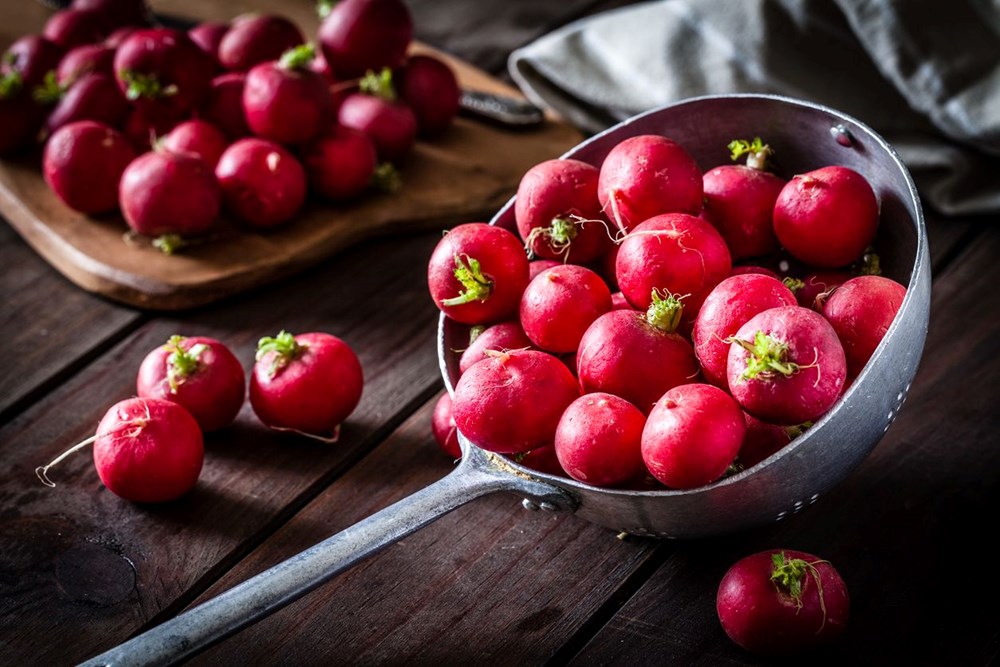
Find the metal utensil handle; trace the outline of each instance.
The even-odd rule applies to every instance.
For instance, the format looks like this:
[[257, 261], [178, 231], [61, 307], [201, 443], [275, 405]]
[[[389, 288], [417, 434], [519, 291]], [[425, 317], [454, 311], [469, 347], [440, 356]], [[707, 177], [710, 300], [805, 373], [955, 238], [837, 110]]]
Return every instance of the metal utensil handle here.
[[573, 501], [561, 490], [534, 479], [512, 475], [498, 457], [471, 447], [457, 468], [444, 478], [213, 598], [114, 648], [83, 663], [89, 666], [171, 665], [191, 656], [301, 597], [341, 572], [473, 499], [498, 490], [517, 491], [560, 509], [572, 509]]
[[479, 91], [463, 90], [460, 99], [460, 106], [463, 111], [475, 116], [509, 127], [529, 127], [541, 124], [544, 120], [544, 114], [539, 108], [526, 100]]

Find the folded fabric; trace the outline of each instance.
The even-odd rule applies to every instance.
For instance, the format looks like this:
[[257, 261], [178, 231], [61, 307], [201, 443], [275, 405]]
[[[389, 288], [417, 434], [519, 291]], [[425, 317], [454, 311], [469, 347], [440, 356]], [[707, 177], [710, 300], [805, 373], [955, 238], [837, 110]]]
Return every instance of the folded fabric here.
[[896, 149], [913, 174], [923, 198], [945, 215], [1000, 213], [1000, 7], [992, 0], [787, 0], [662, 0], [615, 10], [575, 22], [512, 53], [508, 69], [527, 96], [537, 104], [551, 108], [584, 131], [595, 132], [642, 111], [694, 96], [743, 92], [773, 93], [814, 101], [850, 114], [882, 134]]

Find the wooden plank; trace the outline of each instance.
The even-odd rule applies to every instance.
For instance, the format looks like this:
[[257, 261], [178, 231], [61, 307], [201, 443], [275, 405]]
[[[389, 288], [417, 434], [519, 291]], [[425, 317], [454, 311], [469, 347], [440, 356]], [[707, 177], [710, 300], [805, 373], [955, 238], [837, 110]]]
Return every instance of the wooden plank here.
[[[482, 498], [447, 515], [263, 621], [209, 650], [193, 664], [403, 664], [540, 664], [549, 657], [654, 553], [655, 540], [618, 540], [612, 532], [567, 515], [525, 512], [516, 496], [504, 493]], [[451, 465], [430, 437], [431, 400], [398, 431], [205, 593], [211, 596], [444, 476]]]
[[767, 548], [785, 547], [805, 550], [831, 560], [842, 572], [852, 596], [852, 619], [843, 640], [809, 659], [811, 664], [848, 664], [862, 657], [866, 664], [986, 664], [997, 658], [996, 630], [1000, 625], [1000, 612], [984, 602], [1000, 594], [1000, 582], [971, 563], [992, 551], [992, 518], [1000, 505], [1000, 451], [995, 447], [1000, 418], [996, 408], [1000, 370], [1000, 345], [996, 338], [996, 313], [1000, 311], [1000, 295], [990, 286], [1000, 279], [1000, 232], [990, 228], [935, 281], [931, 323], [924, 357], [906, 405], [882, 442], [856, 473], [810, 509], [782, 523], [734, 537], [698, 543], [684, 543], [576, 658], [575, 664], [759, 664], [757, 660], [727, 640], [714, 611], [715, 591], [725, 570], [740, 557]]
[[[440, 387], [434, 344], [437, 311], [421, 287], [427, 259], [440, 234], [430, 233], [363, 245], [323, 267], [276, 286], [179, 319], [156, 319], [0, 430], [0, 634], [5, 662], [58, 664], [76, 662], [121, 641], [164, 610], [185, 604], [305, 503]], [[197, 488], [184, 499], [160, 506], [133, 506], [102, 488], [86, 451], [65, 461], [49, 475], [59, 486], [49, 490], [34, 479], [33, 469], [89, 435], [111, 403], [134, 394], [135, 373], [143, 356], [173, 333], [215, 336], [227, 343], [248, 368], [257, 337], [274, 334], [283, 327], [295, 333], [319, 330], [340, 336], [357, 350], [367, 377], [361, 405], [344, 426], [340, 443], [330, 446], [266, 430], [245, 406], [235, 425], [207, 438], [206, 462]], [[72, 636], [68, 641], [44, 642], [39, 637]]]

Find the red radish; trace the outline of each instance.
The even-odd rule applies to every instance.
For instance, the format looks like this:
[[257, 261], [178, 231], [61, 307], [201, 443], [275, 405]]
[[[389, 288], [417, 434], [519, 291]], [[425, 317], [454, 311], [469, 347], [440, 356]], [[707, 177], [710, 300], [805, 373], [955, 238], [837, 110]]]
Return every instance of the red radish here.
[[165, 28], [135, 30], [117, 49], [114, 60], [114, 71], [121, 89], [127, 98], [146, 111], [167, 115], [177, 121], [202, 105], [207, 98], [215, 64], [184, 32]]
[[694, 383], [678, 386], [666, 392], [657, 402], [649, 414], [641, 438], [642, 457], [650, 473], [660, 482], [671, 488], [688, 489], [708, 484], [720, 478], [733, 462], [740, 448], [746, 429], [743, 411], [733, 398], [714, 385]]
[[344, 0], [334, 4], [323, 19], [318, 32], [318, 40], [325, 57], [337, 79], [346, 80], [361, 77], [368, 71], [378, 71], [385, 67], [394, 68], [402, 64], [408, 47], [413, 37], [413, 22], [408, 7], [400, 0]]
[[54, 42], [40, 35], [29, 35], [20, 38], [11, 44], [0, 58], [0, 74], [4, 77], [14, 72], [19, 74], [21, 84], [29, 90], [43, 83], [47, 73], [57, 68], [65, 50]]
[[712, 384], [728, 390], [727, 366], [729, 351], [728, 339], [738, 331], [740, 327], [755, 315], [767, 309], [782, 306], [796, 305], [795, 296], [780, 280], [761, 274], [746, 274], [727, 278], [718, 284], [708, 295], [700, 309], [692, 331], [692, 340], [704, 377]]
[[794, 550], [772, 549], [742, 558], [726, 572], [719, 586], [716, 602], [717, 612], [724, 630], [733, 641], [750, 652], [767, 656], [788, 655], [825, 645], [843, 633], [849, 618], [850, 600], [845, 582], [831, 563], [811, 554]]
[[846, 355], [848, 376], [854, 378], [860, 373], [885, 335], [901, 305], [906, 293], [906, 288], [894, 280], [880, 276], [859, 276], [845, 282], [834, 290], [822, 306], [822, 314], [831, 324], [842, 344]]
[[133, 107], [124, 123], [123, 132], [130, 141], [135, 149], [141, 153], [152, 149], [158, 138], [166, 134], [181, 121], [170, 116], [159, 113], [154, 109]]
[[702, 174], [697, 164], [684, 148], [668, 138], [656, 135], [640, 135], [622, 141], [609, 152], [601, 166], [598, 193], [604, 213], [623, 231], [630, 231], [647, 219], [665, 213], [678, 212], [696, 214], [701, 210], [703, 193]]
[[105, 39], [103, 43], [110, 48], [116, 49], [132, 34], [139, 28], [132, 26], [126, 26], [115, 30]]
[[371, 74], [362, 81], [362, 92], [349, 94], [341, 101], [337, 113], [338, 122], [342, 125], [362, 132], [372, 141], [380, 158], [390, 162], [398, 162], [410, 151], [415, 141], [417, 125], [415, 116], [410, 107], [396, 101], [396, 94], [393, 87], [390, 70], [386, 69], [379, 75]]
[[143, 154], [134, 160], [124, 171], [119, 185], [119, 203], [126, 221], [135, 232], [150, 236], [177, 235], [182, 237], [204, 233], [212, 227], [218, 215], [221, 203], [221, 192], [211, 169], [205, 162], [196, 156], [161, 149]]
[[91, 9], [67, 9], [55, 13], [48, 19], [43, 30], [43, 36], [66, 50], [82, 45], [102, 41], [117, 26], [107, 15], [100, 11]]
[[249, 136], [251, 132], [247, 124], [242, 101], [245, 84], [245, 75], [241, 73], [228, 73], [216, 77], [212, 80], [208, 98], [202, 112], [202, 117], [223, 131], [231, 139], [237, 139]]
[[195, 486], [203, 464], [204, 454], [203, 435], [196, 421], [186, 409], [176, 403], [154, 398], [131, 398], [117, 403], [108, 410], [97, 427], [96, 435], [68, 450], [47, 465], [36, 468], [36, 473], [46, 486], [56, 486], [45, 476], [48, 470], [71, 453], [92, 442], [94, 465], [102, 482], [111, 492], [131, 502], [152, 503], [171, 501], [185, 494]]
[[608, 225], [604, 220], [597, 194], [599, 170], [592, 165], [574, 159], [554, 159], [542, 162], [530, 168], [520, 180], [514, 207], [518, 231], [530, 251], [538, 257], [583, 263], [595, 260], [611, 246]]
[[612, 300], [612, 310], [635, 310], [620, 291], [611, 294]]
[[443, 452], [453, 459], [459, 459], [462, 455], [461, 448], [458, 440], [457, 429], [452, 410], [452, 397], [446, 392], [441, 395], [436, 403], [432, 416], [431, 427], [433, 435], [438, 445]]
[[619, 247], [616, 262], [617, 283], [625, 296], [636, 308], [643, 309], [649, 307], [653, 291], [668, 292], [679, 295], [687, 295], [684, 301], [686, 321], [693, 322], [702, 302], [710, 291], [731, 273], [731, 258], [725, 242], [717, 230], [704, 220], [682, 213], [671, 213], [654, 217], [635, 227]]
[[770, 254], [778, 249], [778, 242], [774, 232], [772, 218], [775, 201], [787, 181], [766, 171], [766, 162], [771, 153], [771, 149], [756, 138], [754, 142], [734, 141], [729, 145], [734, 161], [746, 152], [750, 154], [747, 165], [723, 165], [710, 170], [703, 175], [704, 207], [701, 216], [718, 229], [725, 239], [734, 260]]
[[799, 260], [820, 268], [835, 268], [845, 266], [859, 259], [875, 237], [879, 215], [878, 202], [870, 184], [861, 174], [843, 166], [829, 166], [796, 176], [782, 189], [774, 207], [774, 228], [781, 245]]
[[529, 280], [533, 280], [540, 273], [550, 268], [563, 265], [563, 262], [556, 260], [535, 259], [529, 262]]
[[781, 279], [778, 273], [773, 270], [766, 267], [755, 265], [741, 265], [732, 267], [731, 276], [749, 274], [759, 274], [768, 276], [779, 280]]
[[50, 134], [67, 123], [85, 120], [92, 120], [117, 129], [124, 126], [130, 113], [130, 106], [119, 90], [114, 79], [106, 74], [93, 73], [85, 75], [76, 81], [57, 98], [57, 103], [46, 119], [46, 131]]
[[0, 157], [4, 157], [25, 149], [34, 143], [44, 116], [42, 109], [33, 101], [28, 91], [22, 88], [18, 75], [14, 75], [10, 78], [0, 79]]
[[93, 73], [113, 76], [113, 62], [115, 50], [103, 44], [86, 44], [74, 48], [67, 52], [60, 61], [56, 70], [56, 82], [67, 87], [85, 75]]
[[323, 197], [335, 200], [341, 200], [354, 198], [362, 194], [370, 184], [375, 173], [377, 158], [374, 146], [368, 138], [360, 132], [335, 125], [326, 134], [303, 150], [302, 158], [312, 190]]
[[764, 421], [784, 425], [793, 425], [816, 420], [828, 411], [842, 393], [847, 370], [844, 350], [832, 326], [817, 312], [798, 306], [784, 306], [763, 311], [746, 322], [732, 338], [727, 367], [729, 390], [745, 411]]
[[642, 412], [629, 402], [617, 396], [600, 392], [582, 395], [568, 406], [559, 421], [554, 440], [555, 451], [561, 466], [571, 478], [596, 486], [607, 487], [620, 485], [640, 476], [645, 470], [640, 449], [640, 442], [646, 419]]
[[698, 374], [698, 366], [691, 344], [675, 331], [681, 319], [682, 306], [679, 300], [671, 295], [664, 299], [657, 295], [647, 312], [627, 310], [613, 310], [597, 318], [582, 337], [577, 355], [577, 372], [583, 392], [600, 391], [617, 395], [629, 401], [646, 414], [666, 391], [676, 386], [694, 381]]
[[261, 15], [242, 18], [234, 21], [219, 43], [218, 50], [218, 60], [225, 69], [232, 71], [246, 71], [258, 64], [279, 59], [286, 51], [304, 43], [305, 39], [298, 27], [285, 17], [272, 15]]
[[826, 270], [811, 273], [804, 278], [800, 280], [794, 278], [786, 279], [786, 282], [793, 290], [799, 305], [822, 312], [822, 304], [826, 297], [837, 287], [852, 277], [849, 271], [841, 270]]
[[45, 146], [42, 169], [45, 182], [68, 207], [90, 215], [114, 210], [118, 205], [119, 182], [124, 171], [136, 156], [127, 139], [119, 132], [93, 121], [81, 121], [64, 125], [51, 136]]
[[165, 344], [151, 351], [141, 363], [137, 377], [137, 393], [138, 397], [163, 399], [180, 404], [190, 412], [204, 432], [216, 431], [232, 423], [243, 405], [246, 389], [242, 364], [225, 345], [216, 339], [205, 337], [184, 337], [174, 334]]
[[452, 229], [439, 241], [430, 258], [428, 268], [428, 288], [434, 302], [450, 319], [467, 324], [487, 324], [511, 318], [517, 313], [522, 293], [528, 283], [528, 262], [520, 242], [514, 234], [505, 229], [482, 223], [466, 223]]
[[584, 332], [601, 315], [611, 310], [611, 294], [603, 280], [593, 271], [585, 267], [574, 265], [564, 265], [545, 270], [528, 284], [522, 296], [519, 311], [520, 321], [528, 338], [538, 347], [546, 351], [557, 353], [566, 353], [576, 351]]
[[222, 66], [219, 60], [219, 50], [221, 42], [230, 29], [230, 24], [223, 22], [204, 22], [188, 30], [188, 37], [208, 55], [209, 55], [220, 69]]
[[327, 441], [336, 440], [339, 434], [340, 426], [356, 408], [362, 395], [364, 380], [362, 366], [357, 356], [347, 343], [335, 336], [325, 333], [308, 333], [296, 335], [283, 331], [273, 338], [265, 337], [259, 343], [251, 378], [249, 395], [252, 408], [263, 423], [273, 429], [293, 431]]
[[149, 24], [149, 11], [144, 0], [73, 0], [71, 7], [78, 10], [91, 10], [101, 13], [111, 22], [118, 25], [142, 26]]
[[277, 144], [263, 139], [247, 138], [233, 143], [221, 156], [215, 170], [215, 175], [221, 188], [226, 209], [240, 220], [254, 228], [267, 229], [287, 223], [301, 209], [306, 197], [306, 176], [301, 164], [288, 150]]
[[409, 57], [401, 71], [398, 84], [400, 98], [412, 109], [416, 117], [419, 132], [424, 135], [436, 135], [448, 128], [459, 111], [461, 93], [455, 74], [445, 62], [432, 56], [420, 54]]
[[179, 153], [189, 153], [201, 158], [214, 170], [219, 160], [229, 143], [223, 133], [210, 123], [203, 120], [194, 119], [178, 124], [163, 138], [163, 147], [172, 152]]
[[746, 469], [762, 461], [783, 448], [804, 431], [803, 426], [782, 426], [761, 421], [748, 413], [744, 413], [746, 424], [746, 433], [738, 454], [738, 461]]
[[319, 136], [328, 128], [332, 118], [332, 100], [327, 82], [322, 76], [306, 67], [313, 57], [313, 46], [306, 44], [287, 51], [278, 62], [266, 62], [255, 66], [247, 73], [242, 100], [247, 123], [253, 133], [262, 138], [288, 145], [305, 144]]
[[514, 320], [491, 325], [472, 337], [469, 346], [461, 353], [459, 365], [460, 372], [464, 373], [473, 364], [488, 357], [487, 351], [503, 351], [533, 348], [533, 344], [524, 331], [519, 321]]
[[512, 456], [514, 462], [538, 472], [553, 475], [565, 476], [565, 472], [562, 468], [559, 462], [553, 445], [546, 445]]
[[458, 428], [471, 442], [486, 450], [501, 453], [521, 453], [552, 443], [562, 412], [580, 395], [575, 378], [559, 360], [547, 353], [529, 350], [490, 353], [489, 358], [472, 365], [459, 379], [453, 395], [453, 413]]

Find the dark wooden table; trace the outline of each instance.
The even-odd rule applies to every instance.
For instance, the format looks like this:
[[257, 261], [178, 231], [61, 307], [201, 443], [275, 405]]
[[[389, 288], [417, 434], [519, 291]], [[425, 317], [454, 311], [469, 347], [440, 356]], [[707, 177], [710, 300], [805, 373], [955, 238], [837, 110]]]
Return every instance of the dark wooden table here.
[[[428, 422], [441, 387], [434, 348], [435, 311], [423, 287], [426, 261], [439, 234], [420, 233], [365, 243], [291, 280], [208, 307], [165, 315], [129, 309], [82, 292], [45, 264], [5, 223], [0, 226], [0, 664], [61, 665], [84, 660], [233, 585], [445, 475], [452, 465], [433, 443]], [[723, 538], [684, 542], [626, 538], [571, 515], [524, 511], [518, 497], [499, 493], [463, 507], [193, 660], [198, 664], [736, 664], [761, 663], [726, 639], [714, 611], [715, 588], [728, 566], [744, 555], [773, 546], [821, 553], [841, 570], [853, 597], [852, 620], [842, 642], [798, 662], [838, 664], [988, 664], [1000, 651], [1000, 580], [993, 563], [1000, 474], [997, 391], [1000, 374], [1000, 238], [995, 219], [946, 219], [929, 215], [934, 282], [931, 324], [922, 365], [901, 416], [859, 470], [808, 510], [771, 526]], [[266, 432], [246, 406], [234, 426], [209, 439], [205, 467], [196, 490], [178, 502], [152, 507], [130, 505], [103, 489], [86, 454], [73, 457], [56, 471], [57, 489], [41, 487], [32, 470], [69, 446], [89, 436], [109, 404], [134, 393], [135, 370], [144, 354], [174, 333], [212, 336], [227, 342], [248, 366], [258, 337], [282, 330], [328, 331], [354, 344], [367, 375], [366, 394], [335, 447]], [[553, 28], [615, 4], [581, 0], [559, 3], [412, 1], [418, 37], [501, 76], [508, 52]], [[267, 3], [153, 2], [156, 9], [204, 17], [229, 16]]]

